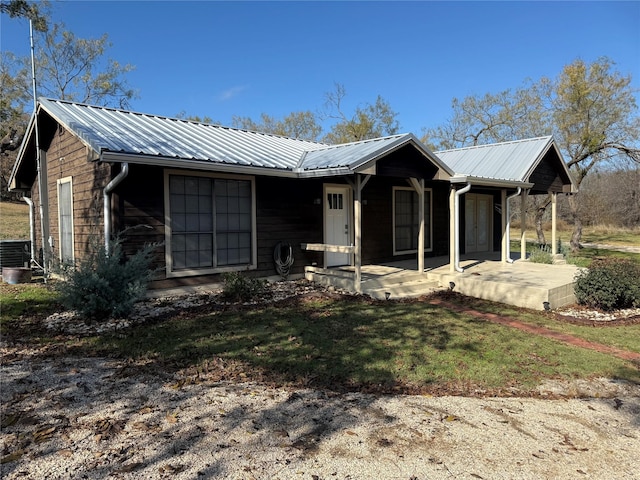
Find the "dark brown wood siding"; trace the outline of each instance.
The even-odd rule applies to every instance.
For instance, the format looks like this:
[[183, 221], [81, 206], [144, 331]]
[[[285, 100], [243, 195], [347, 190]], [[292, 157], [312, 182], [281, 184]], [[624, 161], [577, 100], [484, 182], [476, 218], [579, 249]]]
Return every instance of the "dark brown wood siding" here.
[[[71, 177], [72, 181], [74, 237], [74, 255], [77, 261], [82, 259], [93, 245], [104, 243], [103, 203], [102, 190], [108, 182], [111, 172], [111, 166], [88, 160], [88, 149], [75, 135], [59, 126], [49, 130], [43, 144], [44, 154], [42, 158], [44, 172], [46, 169], [48, 199], [49, 233], [53, 242], [51, 253], [54, 260], [59, 258], [58, 188], [58, 180]], [[36, 177], [31, 191], [34, 204], [36, 231], [36, 251], [41, 253], [42, 239], [39, 208], [40, 194]]]
[[566, 178], [566, 174], [558, 163], [560, 161], [552, 151], [549, 151], [536, 168], [529, 178], [529, 182], [534, 183], [534, 187], [530, 193], [533, 194], [541, 194], [550, 192], [563, 193], [563, 184], [570, 185], [570, 180]]
[[[416, 256], [416, 254], [399, 255], [393, 256], [393, 237], [394, 233], [393, 216], [393, 187], [410, 187], [408, 183], [404, 178], [382, 177], [375, 176], [371, 178], [363, 190], [362, 197], [367, 204], [363, 206], [362, 215], [363, 229], [362, 233], [363, 245], [363, 264], [369, 264], [387, 262]], [[449, 231], [448, 198], [449, 187], [447, 182], [431, 181], [433, 182], [425, 182], [425, 188], [432, 188], [432, 237], [433, 251], [425, 255], [429, 256], [445, 255], [448, 251]]]

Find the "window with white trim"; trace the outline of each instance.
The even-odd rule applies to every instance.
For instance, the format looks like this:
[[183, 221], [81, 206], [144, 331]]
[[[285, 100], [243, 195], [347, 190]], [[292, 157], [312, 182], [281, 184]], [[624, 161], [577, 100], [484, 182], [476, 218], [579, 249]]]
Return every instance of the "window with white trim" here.
[[58, 208], [59, 240], [59, 253], [60, 261], [64, 264], [73, 264], [74, 260], [74, 237], [73, 206], [73, 200], [72, 177], [68, 177], [57, 180]]
[[[419, 220], [419, 203], [418, 194], [413, 188], [397, 187], [393, 187], [393, 211], [394, 233], [394, 254], [416, 253], [418, 248]], [[424, 210], [425, 230], [425, 251], [432, 251], [432, 235], [431, 206], [432, 191], [425, 188], [425, 206]]]
[[184, 275], [251, 268], [255, 266], [255, 246], [254, 183], [252, 179], [198, 175], [187, 175], [168, 172], [167, 176], [168, 194], [167, 209], [168, 213], [167, 233], [169, 274]]

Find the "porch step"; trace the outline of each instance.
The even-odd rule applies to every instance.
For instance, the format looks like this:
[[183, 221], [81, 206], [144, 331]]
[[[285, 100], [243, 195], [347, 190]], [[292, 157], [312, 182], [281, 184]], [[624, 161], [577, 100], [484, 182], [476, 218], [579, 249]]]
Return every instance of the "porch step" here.
[[382, 300], [387, 299], [393, 299], [419, 297], [419, 296], [426, 295], [438, 290], [442, 290], [437, 281], [430, 280], [423, 277], [423, 279], [411, 281], [404, 281], [396, 283], [389, 283], [383, 286], [369, 284], [366, 281], [362, 283], [362, 293], [366, 294], [376, 299]]
[[552, 263], [555, 265], [566, 265], [567, 263], [565, 256], [562, 254], [555, 254], [552, 259]]

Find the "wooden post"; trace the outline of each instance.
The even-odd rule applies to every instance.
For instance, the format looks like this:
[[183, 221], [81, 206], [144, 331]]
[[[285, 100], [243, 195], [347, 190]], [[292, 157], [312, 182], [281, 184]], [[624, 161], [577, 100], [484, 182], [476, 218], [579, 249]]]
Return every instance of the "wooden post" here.
[[362, 210], [361, 195], [362, 188], [361, 183], [361, 175], [356, 174], [354, 193], [354, 236], [355, 250], [354, 255], [355, 277], [355, 286], [356, 292], [361, 293], [361, 263], [362, 259], [361, 254], [361, 244], [362, 240], [361, 227]]
[[507, 202], [507, 193], [506, 189], [502, 189], [501, 192], [501, 252], [501, 262], [507, 264], [508, 254], [510, 247], [507, 243], [507, 212], [508, 209], [506, 204]]
[[525, 261], [526, 257], [526, 205], [528, 193], [528, 189], [524, 189], [521, 196], [521, 205], [520, 209], [521, 221], [521, 254], [520, 259]]
[[424, 179], [409, 178], [410, 182], [418, 195], [419, 206], [418, 217], [419, 224], [418, 241], [418, 249], [417, 258], [418, 270], [421, 274], [424, 273], [424, 253], [425, 239], [424, 202], [425, 198], [424, 187], [425, 184]]
[[455, 201], [456, 189], [452, 186], [450, 187], [449, 202], [449, 216], [450, 224], [449, 228], [450, 244], [449, 250], [450, 254], [450, 272], [453, 273], [455, 272], [456, 260], [456, 228], [458, 228], [456, 224], [455, 217]]
[[552, 236], [551, 240], [552, 244], [552, 255], [556, 255], [558, 253], [557, 250], [557, 193], [553, 192], [550, 192], [552, 204]]

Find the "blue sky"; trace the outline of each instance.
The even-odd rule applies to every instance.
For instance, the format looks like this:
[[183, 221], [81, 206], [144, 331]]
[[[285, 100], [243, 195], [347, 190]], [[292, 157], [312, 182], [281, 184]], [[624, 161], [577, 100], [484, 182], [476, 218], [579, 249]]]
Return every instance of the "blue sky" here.
[[[350, 113], [358, 105], [373, 103], [380, 94], [398, 114], [402, 132], [422, 133], [423, 129], [444, 123], [451, 115], [451, 99], [496, 92], [521, 86], [527, 78], [556, 77], [564, 66], [579, 58], [589, 62], [605, 55], [612, 59], [623, 74], [632, 74], [634, 87], [640, 88], [640, 2], [383, 2], [319, 2], [109, 1], [52, 1], [53, 21], [61, 21], [78, 37], [95, 38], [107, 32], [112, 45], [107, 55], [122, 63], [130, 63], [137, 68], [126, 76], [130, 85], [138, 91], [139, 98], [132, 101], [132, 110], [169, 116], [184, 112], [189, 115], [208, 116], [223, 124], [229, 124], [234, 115], [258, 118], [262, 112], [279, 118], [291, 112], [322, 109], [326, 92], [332, 91], [336, 82], [343, 84], [347, 92], [344, 107]], [[19, 54], [29, 54], [28, 22], [1, 16], [1, 49]]]

